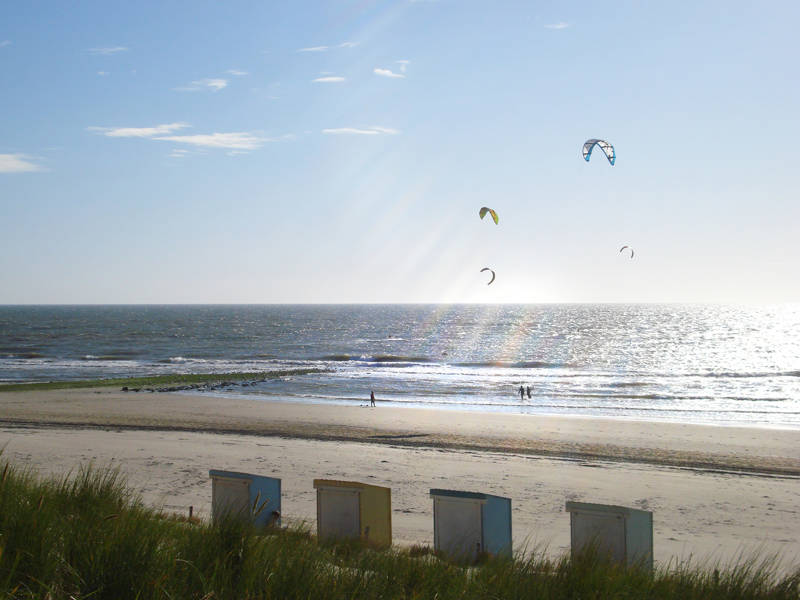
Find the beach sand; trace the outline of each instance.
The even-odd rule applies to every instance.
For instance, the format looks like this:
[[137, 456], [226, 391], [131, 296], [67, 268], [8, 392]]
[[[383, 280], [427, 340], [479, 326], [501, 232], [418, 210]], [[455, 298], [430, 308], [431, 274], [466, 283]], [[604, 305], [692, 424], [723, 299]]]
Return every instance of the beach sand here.
[[396, 544], [433, 544], [432, 502], [427, 493], [431, 487], [491, 493], [512, 498], [513, 532], [515, 548], [545, 547], [555, 556], [569, 549], [569, 515], [563, 509], [566, 500], [616, 504], [654, 511], [654, 557], [659, 564], [686, 560], [725, 563], [747, 553], [780, 554], [786, 566], [800, 565], [800, 431], [723, 427], [586, 418], [476, 413], [390, 407], [333, 406], [169, 393], [126, 393], [108, 390], [69, 390], [0, 393], [0, 446], [6, 446], [2, 457], [45, 474], [62, 474], [90, 461], [99, 466], [118, 465], [147, 503], [185, 514], [192, 505], [197, 515], [209, 515], [211, 491], [209, 468], [242, 471], [282, 478], [284, 520], [315, 524], [314, 478], [353, 480], [392, 487], [393, 535]]

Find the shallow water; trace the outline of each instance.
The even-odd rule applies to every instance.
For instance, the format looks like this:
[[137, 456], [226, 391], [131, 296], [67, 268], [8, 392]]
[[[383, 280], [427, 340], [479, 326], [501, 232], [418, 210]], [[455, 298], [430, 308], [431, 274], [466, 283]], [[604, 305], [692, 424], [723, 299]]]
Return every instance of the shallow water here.
[[[670, 421], [800, 428], [800, 305], [744, 306], [714, 305], [320, 305], [192, 306], [0, 306], [0, 381], [34, 381], [181, 372], [217, 372], [319, 367], [329, 372], [268, 381], [257, 385], [217, 393], [222, 403], [226, 394], [289, 399], [302, 402], [365, 403], [374, 389], [380, 403], [497, 412], [592, 415]], [[518, 386], [531, 386], [531, 398], [519, 399]]]

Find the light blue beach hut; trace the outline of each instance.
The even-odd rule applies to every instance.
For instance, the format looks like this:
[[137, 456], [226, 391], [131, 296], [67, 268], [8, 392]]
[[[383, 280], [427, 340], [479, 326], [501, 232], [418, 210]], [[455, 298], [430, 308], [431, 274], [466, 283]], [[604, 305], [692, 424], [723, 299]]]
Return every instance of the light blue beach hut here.
[[612, 561], [628, 565], [638, 564], [649, 569], [653, 569], [653, 512], [619, 506], [566, 501], [566, 510], [570, 515], [571, 551], [574, 556], [592, 545], [599, 553], [607, 555]]
[[512, 552], [512, 534], [511, 499], [503, 497], [481, 493], [439, 489], [431, 489], [430, 494], [434, 503], [434, 548], [453, 558], [471, 562], [475, 561], [480, 553], [511, 556]]
[[225, 514], [235, 514], [252, 519], [256, 526], [279, 526], [281, 511], [281, 479], [251, 474], [231, 471], [217, 470], [210, 470], [209, 475], [212, 481], [212, 516], [215, 521]]

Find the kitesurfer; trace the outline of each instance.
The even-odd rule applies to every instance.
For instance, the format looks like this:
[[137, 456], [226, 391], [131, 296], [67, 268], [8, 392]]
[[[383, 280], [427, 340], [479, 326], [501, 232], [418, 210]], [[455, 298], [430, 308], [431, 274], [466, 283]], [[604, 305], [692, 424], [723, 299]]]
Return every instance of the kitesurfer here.
[[521, 385], [520, 384], [519, 391], [519, 392], [521, 400], [524, 400], [525, 391], [523, 386]]

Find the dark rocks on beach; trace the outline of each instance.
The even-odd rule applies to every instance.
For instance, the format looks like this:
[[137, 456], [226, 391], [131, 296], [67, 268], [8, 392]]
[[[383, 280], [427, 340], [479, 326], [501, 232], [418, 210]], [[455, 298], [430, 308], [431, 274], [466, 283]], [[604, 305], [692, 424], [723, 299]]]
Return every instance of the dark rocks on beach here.
[[254, 380], [230, 381], [225, 381], [214, 383], [210, 382], [153, 388], [132, 388], [124, 387], [121, 391], [129, 391], [136, 392], [143, 391], [164, 393], [165, 392], [188, 391], [194, 390], [207, 391], [212, 391], [224, 389], [231, 389], [235, 387], [242, 387], [253, 386], [259, 383], [267, 381], [266, 377]]

